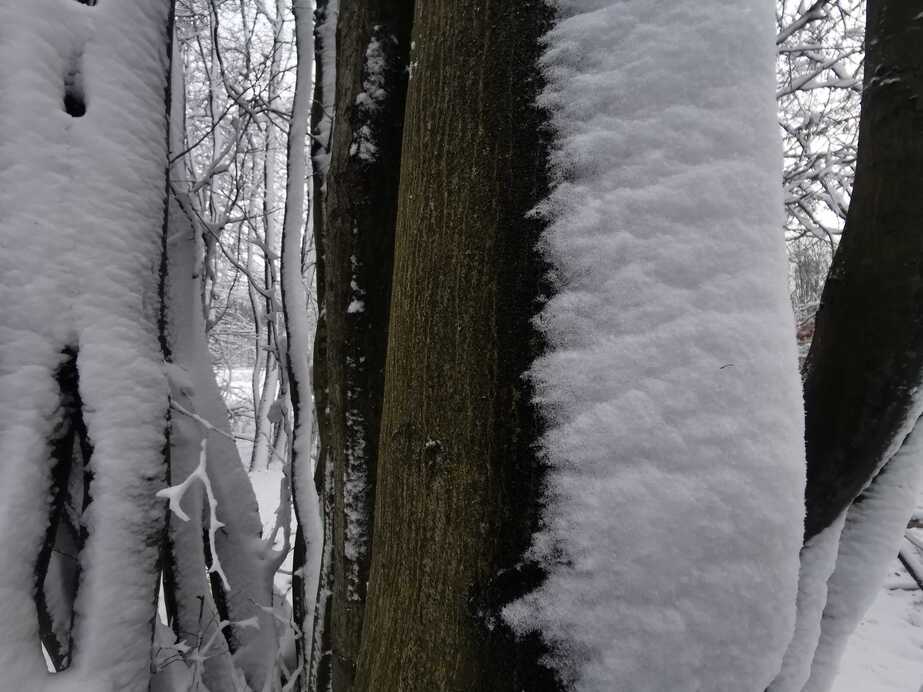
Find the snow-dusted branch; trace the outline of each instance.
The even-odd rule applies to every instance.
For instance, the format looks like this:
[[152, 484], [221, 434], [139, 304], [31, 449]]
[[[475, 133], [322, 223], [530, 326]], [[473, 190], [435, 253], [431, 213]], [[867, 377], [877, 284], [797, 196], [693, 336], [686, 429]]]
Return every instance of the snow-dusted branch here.
[[217, 513], [218, 502], [214, 493], [207, 469], [207, 438], [203, 438], [201, 443], [199, 463], [195, 470], [179, 484], [160, 490], [156, 495], [161, 498], [168, 499], [170, 510], [183, 521], [189, 521], [189, 517], [182, 508], [181, 503], [183, 497], [191, 485], [197, 480], [201, 482], [204, 488], [209, 509], [208, 533], [211, 556], [211, 564], [208, 572], [218, 575], [225, 590], [230, 590], [230, 584], [221, 564], [216, 545], [215, 538], [217, 531], [225, 526], [218, 518]]

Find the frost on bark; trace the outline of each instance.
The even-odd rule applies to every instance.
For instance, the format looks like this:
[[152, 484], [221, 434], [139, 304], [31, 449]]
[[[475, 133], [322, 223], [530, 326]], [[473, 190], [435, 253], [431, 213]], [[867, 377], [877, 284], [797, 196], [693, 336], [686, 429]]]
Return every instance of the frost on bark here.
[[[0, 117], [6, 123], [0, 136], [0, 401], [0, 589], [0, 662], [5, 689], [96, 689], [147, 690], [150, 679], [150, 648], [156, 604], [164, 507], [154, 494], [163, 487], [166, 475], [167, 382], [163, 371], [162, 266], [165, 202], [166, 136], [171, 2], [137, 0], [105, 5], [41, 1], [25, 4], [0, 1], [0, 62], [7, 67], [0, 75]], [[58, 674], [48, 676], [38, 638], [45, 642]]]
[[806, 540], [819, 533], [844, 511], [900, 447], [919, 417], [923, 400], [917, 393], [923, 369], [923, 236], [918, 231], [918, 221], [923, 215], [923, 197], [919, 193], [923, 172], [923, 53], [919, 39], [922, 26], [915, 3], [870, 0], [867, 6], [866, 63], [855, 183], [845, 228], [822, 295], [813, 341], [805, 366], [806, 445], [808, 450]]
[[[488, 2], [469, 0], [434, 0], [415, 4], [403, 140], [388, 345], [376, 485], [375, 515], [367, 608], [354, 690], [553, 690], [554, 676], [536, 664], [541, 649], [535, 640], [517, 643], [499, 615], [502, 606], [541, 580], [541, 571], [521, 561], [533, 531], [540, 472], [533, 445], [541, 426], [530, 404], [532, 395], [522, 376], [541, 346], [530, 323], [542, 291], [543, 266], [534, 247], [542, 225], [526, 214], [547, 192], [542, 114], [533, 107], [540, 82], [536, 66], [539, 42], [550, 18], [545, 2]], [[343, 296], [340, 306], [347, 307], [364, 296]], [[353, 142], [361, 155], [363, 141]]]
[[335, 84], [336, 124], [329, 145], [321, 139], [316, 146], [330, 146], [321, 165], [330, 164], [322, 181], [323, 207], [315, 207], [324, 224], [318, 235], [322, 269], [323, 346], [326, 359], [318, 366], [318, 401], [324, 405], [321, 421], [322, 458], [334, 486], [324, 490], [331, 500], [325, 528], [333, 540], [324, 572], [330, 593], [322, 648], [315, 652], [320, 684], [331, 684], [334, 691], [351, 688], [364, 617], [373, 524], [372, 520], [383, 387], [401, 143], [412, 5], [408, 0], [365, 0], [343, 4], [337, 15]]

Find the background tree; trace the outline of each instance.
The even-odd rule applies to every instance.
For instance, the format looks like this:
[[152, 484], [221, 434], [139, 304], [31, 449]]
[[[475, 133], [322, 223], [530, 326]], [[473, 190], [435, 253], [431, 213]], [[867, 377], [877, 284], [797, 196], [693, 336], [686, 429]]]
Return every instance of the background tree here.
[[923, 63], [919, 42], [919, 7], [882, 0], [869, 0], [867, 7], [865, 74], [855, 182], [845, 228], [823, 290], [813, 342], [804, 367], [807, 462], [805, 548], [803, 552], [800, 618], [805, 623], [823, 619], [820, 629], [801, 624], [804, 640], [795, 639], [777, 689], [829, 690], [846, 639], [858, 623], [886, 572], [886, 561], [897, 553], [904, 528], [913, 512], [921, 476], [914, 431], [922, 411], [917, 393], [923, 366], [920, 355], [923, 326], [918, 308], [921, 247], [916, 227], [923, 210], [916, 191], [923, 169], [918, 73]]
[[777, 3], [777, 98], [784, 153], [783, 181], [786, 213], [785, 230], [792, 270], [792, 301], [799, 327], [799, 342], [805, 356], [813, 331], [813, 318], [819, 304], [821, 289], [846, 218], [855, 169], [861, 87], [865, 10], [865, 0], [822, 0], [813, 2], [782, 0]]

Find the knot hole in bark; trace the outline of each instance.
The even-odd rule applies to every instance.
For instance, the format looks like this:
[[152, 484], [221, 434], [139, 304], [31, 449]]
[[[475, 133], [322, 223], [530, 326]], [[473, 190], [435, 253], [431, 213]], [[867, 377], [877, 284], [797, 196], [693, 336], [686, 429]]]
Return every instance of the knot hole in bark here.
[[[65, 112], [72, 117], [81, 117], [85, 115], [86, 111], [82, 70], [82, 55], [78, 54], [72, 58], [64, 75], [64, 91], [63, 104]], [[95, 4], [95, 0], [88, 0], [83, 4]]]

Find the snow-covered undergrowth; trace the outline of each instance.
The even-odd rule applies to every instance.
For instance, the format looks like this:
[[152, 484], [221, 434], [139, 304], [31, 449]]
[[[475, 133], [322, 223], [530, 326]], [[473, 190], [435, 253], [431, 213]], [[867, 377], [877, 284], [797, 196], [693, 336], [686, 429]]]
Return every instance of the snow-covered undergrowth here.
[[[0, 1], [0, 213], [0, 476], [0, 664], [4, 689], [146, 689], [162, 504], [154, 495], [164, 481], [163, 453], [167, 398], [157, 326], [160, 253], [164, 213], [166, 38], [169, 3], [164, 0], [124, 0], [95, 7], [59, 0]], [[82, 519], [90, 537], [81, 555], [83, 569], [76, 611], [77, 653], [68, 673], [48, 678], [39, 644], [32, 561], [20, 557], [38, 555], [48, 523], [48, 502], [51, 491], [49, 441], [61, 416], [56, 370], [65, 358], [64, 348], [75, 350], [84, 423], [93, 446], [91, 502]]]
[[540, 211], [551, 223], [544, 241], [560, 287], [540, 318], [552, 349], [532, 370], [540, 402], [551, 423], [543, 445], [551, 466], [544, 530], [537, 536], [533, 552], [549, 566], [549, 579], [538, 591], [507, 608], [506, 617], [519, 632], [538, 628], [557, 649], [552, 662], [582, 691], [639, 690], [762, 692], [777, 672], [793, 630], [804, 481], [802, 411], [793, 321], [785, 285], [786, 261], [781, 233], [780, 146], [774, 112], [774, 22], [772, 2], [751, 0], [728, 3], [715, 0], [559, 0], [560, 20], [548, 36], [543, 66], [549, 82], [541, 101], [550, 111], [557, 136], [553, 162], [557, 185]]

